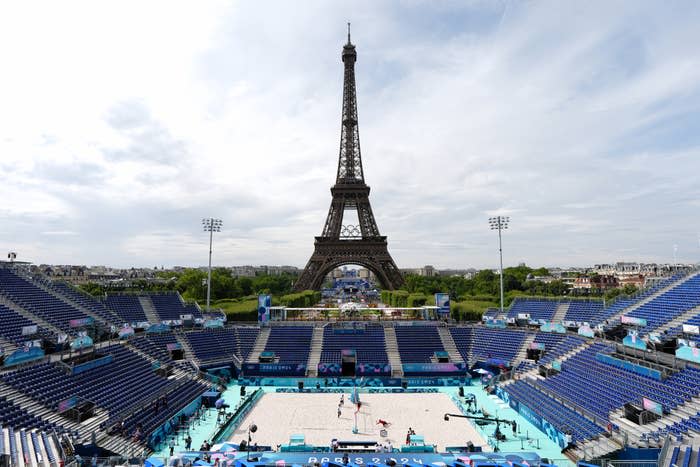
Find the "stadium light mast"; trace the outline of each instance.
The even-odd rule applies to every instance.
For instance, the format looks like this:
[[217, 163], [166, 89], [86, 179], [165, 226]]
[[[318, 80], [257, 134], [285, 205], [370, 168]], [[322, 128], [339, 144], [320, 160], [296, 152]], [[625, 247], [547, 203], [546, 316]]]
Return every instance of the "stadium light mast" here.
[[509, 217], [507, 216], [498, 216], [489, 218], [490, 230], [498, 230], [499, 246], [500, 267], [499, 271], [500, 275], [500, 313], [502, 316], [504, 309], [504, 285], [503, 270], [502, 247], [502, 230], [508, 229]]
[[206, 308], [208, 314], [210, 311], [210, 305], [211, 283], [211, 262], [212, 254], [213, 232], [221, 232], [222, 222], [220, 219], [206, 218], [202, 219], [202, 223], [204, 231], [210, 233], [209, 255], [208, 266], [207, 291], [207, 295]]

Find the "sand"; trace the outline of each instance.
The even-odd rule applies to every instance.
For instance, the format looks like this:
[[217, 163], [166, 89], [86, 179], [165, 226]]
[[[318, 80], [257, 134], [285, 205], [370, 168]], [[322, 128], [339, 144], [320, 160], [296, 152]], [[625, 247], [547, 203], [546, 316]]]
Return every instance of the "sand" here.
[[[259, 428], [252, 436], [253, 443], [275, 447], [280, 444], [288, 444], [290, 435], [303, 434], [307, 444], [318, 446], [328, 446], [333, 438], [341, 440], [372, 440], [384, 443], [391, 442], [395, 449], [405, 444], [408, 428], [412, 427], [416, 434], [424, 436], [426, 444], [436, 444], [439, 450], [444, 450], [445, 446], [464, 446], [469, 441], [478, 446], [485, 446], [484, 450], [489, 450], [486, 441], [466, 419], [453, 418], [446, 422], [442, 416], [446, 413], [460, 413], [448, 394], [438, 393], [424, 393], [360, 394], [362, 406], [357, 416], [358, 434], [352, 432], [355, 421], [355, 407], [349, 400], [349, 393], [345, 393], [345, 402], [341, 409], [341, 417], [336, 416], [341, 394], [287, 393], [266, 393], [258, 402], [231, 437], [231, 441], [238, 443], [247, 436], [247, 430], [252, 422]], [[387, 437], [380, 437], [381, 425], [376, 424], [379, 418], [392, 423], [387, 429]]]

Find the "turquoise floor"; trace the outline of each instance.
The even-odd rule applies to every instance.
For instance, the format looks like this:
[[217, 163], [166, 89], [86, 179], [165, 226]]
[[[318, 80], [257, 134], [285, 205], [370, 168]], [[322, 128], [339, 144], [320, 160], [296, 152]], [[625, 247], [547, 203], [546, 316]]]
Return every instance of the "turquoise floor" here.
[[[209, 409], [202, 418], [201, 420], [195, 422], [189, 429], [189, 434], [192, 439], [192, 450], [198, 450], [205, 440], [211, 442], [211, 438], [218, 430], [220, 426], [217, 422], [217, 413], [216, 409]], [[231, 411], [241, 400], [239, 385], [232, 385], [222, 394], [222, 398], [231, 406]], [[185, 450], [185, 439], [188, 433], [179, 433], [177, 437], [173, 437], [175, 444], [174, 453]], [[161, 448], [154, 453], [153, 456], [167, 458], [169, 454], [169, 449], [166, 442]]]
[[[549, 458], [551, 462], [563, 467], [573, 467], [573, 463], [562, 455], [559, 446], [549, 439], [533, 425], [500, 400], [485, 393], [480, 386], [464, 386], [465, 393], [472, 393], [476, 396], [478, 408], [485, 408], [491, 416], [516, 421], [518, 426], [517, 433], [513, 435], [511, 427], [501, 427], [501, 431], [506, 434], [508, 440], [500, 442], [498, 446], [501, 452], [536, 452], [542, 457]], [[219, 427], [217, 423], [216, 410], [211, 408], [204, 417], [190, 428], [189, 434], [192, 438], [192, 449], [197, 451], [205, 440], [211, 441], [211, 437], [215, 434]], [[232, 385], [224, 393], [222, 397], [233, 408], [241, 401], [239, 385]], [[495, 426], [491, 424], [484, 427], [474, 425], [477, 430], [486, 438], [492, 439]], [[175, 452], [184, 451], [184, 439], [188, 433], [181, 433], [175, 439]], [[450, 387], [437, 389], [441, 392], [447, 393], [459, 401], [458, 388]], [[166, 443], [152, 456], [168, 459], [169, 450]], [[265, 391], [275, 391], [278, 387], [265, 387]]]

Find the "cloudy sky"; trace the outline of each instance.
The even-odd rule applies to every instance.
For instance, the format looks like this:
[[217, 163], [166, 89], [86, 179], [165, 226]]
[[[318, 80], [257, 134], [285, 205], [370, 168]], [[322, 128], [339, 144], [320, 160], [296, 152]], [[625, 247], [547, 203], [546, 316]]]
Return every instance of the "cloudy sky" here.
[[698, 261], [700, 248], [700, 2], [582, 2], [493, 0], [468, 2], [405, 1], [301, 2], [5, 2], [0, 11], [0, 248], [37, 263], [164, 266], [206, 264], [208, 238], [200, 226], [202, 216], [222, 218], [224, 230], [215, 236], [214, 264], [306, 264], [326, 216], [337, 165], [343, 72], [340, 54], [349, 20], [358, 53], [356, 68], [363, 163], [377, 222], [399, 267], [488, 267], [497, 265], [497, 235], [488, 229], [489, 215], [511, 215], [511, 228], [504, 236], [505, 264], [580, 265], [614, 261], [672, 261], [676, 244], [678, 261]]

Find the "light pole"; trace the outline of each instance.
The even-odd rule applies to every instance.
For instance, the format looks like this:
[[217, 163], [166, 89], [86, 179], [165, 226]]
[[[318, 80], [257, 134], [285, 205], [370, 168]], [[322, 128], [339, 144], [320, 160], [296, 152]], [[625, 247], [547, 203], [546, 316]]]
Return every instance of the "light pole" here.
[[503, 315], [504, 301], [504, 284], [503, 271], [502, 248], [502, 237], [501, 232], [508, 228], [509, 218], [508, 216], [497, 216], [489, 218], [489, 223], [491, 230], [498, 230], [499, 246], [500, 268], [499, 270], [500, 274], [500, 314]]
[[211, 262], [212, 252], [213, 232], [221, 232], [222, 221], [219, 219], [207, 218], [202, 220], [203, 230], [210, 233], [209, 256], [208, 267], [207, 290], [207, 295], [206, 308], [208, 314], [210, 311], [210, 304], [211, 282]]

